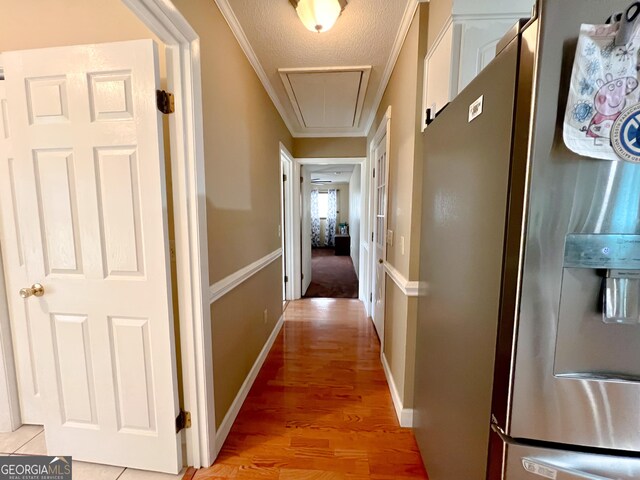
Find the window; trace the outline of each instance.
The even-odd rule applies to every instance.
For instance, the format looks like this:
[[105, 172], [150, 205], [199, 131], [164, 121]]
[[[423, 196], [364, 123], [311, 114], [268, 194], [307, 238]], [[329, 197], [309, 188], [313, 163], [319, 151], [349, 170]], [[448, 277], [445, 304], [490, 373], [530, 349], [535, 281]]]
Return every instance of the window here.
[[322, 220], [327, 218], [328, 208], [328, 193], [326, 192], [319, 192], [318, 197], [318, 204], [319, 216]]

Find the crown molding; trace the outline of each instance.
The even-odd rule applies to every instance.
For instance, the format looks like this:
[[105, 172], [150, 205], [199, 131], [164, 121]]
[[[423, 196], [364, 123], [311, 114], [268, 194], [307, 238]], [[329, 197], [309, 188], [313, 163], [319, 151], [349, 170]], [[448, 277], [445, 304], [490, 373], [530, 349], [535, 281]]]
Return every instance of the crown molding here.
[[267, 75], [258, 59], [257, 55], [251, 46], [236, 16], [227, 0], [214, 0], [232, 31], [239, 44], [256, 73], [290, 133], [294, 135], [295, 130], [291, 123], [284, 107], [272, 86]]
[[280, 100], [271, 83], [236, 16], [227, 0], [214, 0], [246, 56], [256, 73], [290, 133], [295, 138], [340, 137], [358, 137], [367, 136], [370, 130], [394, 69], [414, 16], [420, 3], [424, 3], [429, 0], [408, 0], [398, 34], [397, 34], [379, 86], [373, 101], [371, 111], [363, 126], [359, 128], [324, 129], [316, 131], [302, 131], [294, 127], [284, 106]]
[[389, 58], [381, 79], [376, 96], [374, 98], [373, 107], [366, 122], [363, 134], [367, 137], [375, 119], [376, 115], [394, 69], [414, 17], [420, 3], [424, 3], [419, 0], [408, 0], [403, 17], [400, 28], [397, 35]]

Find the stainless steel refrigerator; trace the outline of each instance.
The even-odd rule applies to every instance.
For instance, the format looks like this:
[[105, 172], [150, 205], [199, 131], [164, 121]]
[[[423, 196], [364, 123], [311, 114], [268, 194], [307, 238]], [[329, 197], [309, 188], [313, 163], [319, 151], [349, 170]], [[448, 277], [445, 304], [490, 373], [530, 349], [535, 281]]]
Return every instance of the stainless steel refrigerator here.
[[[613, 0], [542, 0], [537, 3], [533, 19], [515, 26], [499, 44], [497, 57], [425, 130], [421, 238], [421, 296], [419, 300], [415, 375], [414, 430], [431, 480], [435, 480], [640, 479], [640, 318], [636, 320], [640, 287], [640, 164], [592, 159], [571, 153], [563, 144], [562, 125], [578, 34], [582, 23], [603, 23], [611, 13], [625, 9], [629, 2]], [[608, 317], [605, 297], [617, 308], [627, 308], [625, 318]]]

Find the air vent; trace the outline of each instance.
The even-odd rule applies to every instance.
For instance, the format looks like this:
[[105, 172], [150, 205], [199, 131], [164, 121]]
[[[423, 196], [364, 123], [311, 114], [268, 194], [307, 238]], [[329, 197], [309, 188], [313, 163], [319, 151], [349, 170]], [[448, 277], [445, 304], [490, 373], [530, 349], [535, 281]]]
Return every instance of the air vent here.
[[358, 128], [371, 69], [370, 65], [363, 67], [338, 67], [307, 69], [279, 69], [281, 78], [299, 122], [303, 127], [320, 129], [329, 128]]

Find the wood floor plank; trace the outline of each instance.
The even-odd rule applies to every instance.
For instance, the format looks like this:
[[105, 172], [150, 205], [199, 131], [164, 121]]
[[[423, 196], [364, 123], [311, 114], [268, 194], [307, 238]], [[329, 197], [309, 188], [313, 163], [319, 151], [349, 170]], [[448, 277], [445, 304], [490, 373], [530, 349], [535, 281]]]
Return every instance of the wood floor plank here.
[[399, 427], [380, 359], [380, 345], [371, 321], [365, 317], [363, 305], [358, 300], [336, 299], [306, 299], [288, 303], [284, 316], [285, 322], [243, 406], [215, 464], [196, 473], [194, 480], [225, 478], [239, 479], [318, 480], [428, 479], [411, 430]]

